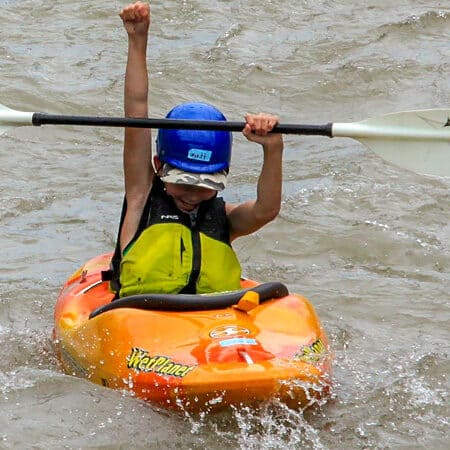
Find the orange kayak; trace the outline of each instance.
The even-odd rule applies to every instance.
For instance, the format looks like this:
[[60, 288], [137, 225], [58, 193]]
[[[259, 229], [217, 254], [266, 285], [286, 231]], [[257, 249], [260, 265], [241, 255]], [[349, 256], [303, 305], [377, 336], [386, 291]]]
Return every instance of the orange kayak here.
[[254, 405], [272, 398], [277, 398], [293, 408], [304, 408], [327, 395], [330, 387], [331, 359], [326, 335], [312, 306], [306, 298], [296, 294], [290, 294], [282, 283], [259, 284], [249, 280], [242, 280], [242, 290], [230, 293], [197, 296], [152, 294], [133, 296], [112, 301], [113, 296], [108, 289], [108, 283], [101, 280], [101, 271], [108, 269], [111, 254], [105, 254], [92, 259], [69, 278], [62, 288], [55, 307], [54, 340], [58, 355], [66, 372], [112, 388], [130, 390], [134, 395], [168, 408], [194, 412], [215, 410], [231, 405]]

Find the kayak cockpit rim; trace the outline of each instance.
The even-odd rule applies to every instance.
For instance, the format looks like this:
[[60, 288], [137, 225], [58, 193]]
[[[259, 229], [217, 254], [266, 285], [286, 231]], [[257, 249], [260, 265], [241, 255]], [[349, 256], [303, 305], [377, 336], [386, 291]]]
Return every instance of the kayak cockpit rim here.
[[259, 304], [274, 299], [278, 299], [289, 295], [289, 290], [282, 282], [267, 282], [259, 285], [244, 289], [216, 294], [164, 294], [154, 293], [134, 295], [117, 299], [92, 311], [89, 317], [91, 319], [101, 314], [115, 309], [126, 308], [161, 311], [201, 311], [215, 309], [222, 309], [236, 305], [239, 301], [246, 293], [251, 291], [257, 293], [259, 297]]

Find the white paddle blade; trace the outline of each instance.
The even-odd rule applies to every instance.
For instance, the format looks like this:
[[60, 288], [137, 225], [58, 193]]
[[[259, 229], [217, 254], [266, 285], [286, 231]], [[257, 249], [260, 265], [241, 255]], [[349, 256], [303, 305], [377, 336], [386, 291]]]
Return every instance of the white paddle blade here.
[[33, 112], [24, 112], [18, 111], [8, 108], [0, 103], [0, 135], [4, 133], [13, 127], [30, 125], [34, 124], [32, 122]]
[[406, 168], [415, 172], [433, 176], [450, 177], [450, 109], [432, 109], [423, 110], [399, 112], [354, 123], [333, 123], [333, 137], [350, 137], [359, 141], [384, 159], [400, 167]]

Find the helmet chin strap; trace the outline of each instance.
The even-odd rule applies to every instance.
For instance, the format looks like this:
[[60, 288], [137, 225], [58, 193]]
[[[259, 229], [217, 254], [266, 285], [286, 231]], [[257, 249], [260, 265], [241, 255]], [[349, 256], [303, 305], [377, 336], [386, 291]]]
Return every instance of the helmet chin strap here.
[[159, 172], [160, 172], [162, 168], [164, 163], [161, 161], [157, 155], [154, 155], [152, 159], [152, 166], [153, 168], [155, 173], [159, 176]]

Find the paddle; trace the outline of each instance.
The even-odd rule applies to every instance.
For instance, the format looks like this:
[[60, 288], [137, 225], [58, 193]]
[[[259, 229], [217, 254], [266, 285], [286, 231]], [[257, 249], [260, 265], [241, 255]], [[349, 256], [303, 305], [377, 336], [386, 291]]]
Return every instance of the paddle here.
[[[273, 131], [285, 134], [318, 135], [333, 137], [346, 137], [355, 139], [386, 160], [398, 166], [423, 174], [446, 177], [450, 177], [450, 109], [430, 109], [393, 113], [353, 123], [330, 123], [322, 125], [278, 124]], [[56, 115], [34, 112], [21, 112], [0, 105], [0, 135], [10, 128], [16, 126], [32, 125], [39, 126], [44, 124], [150, 128], [215, 130], [230, 131], [240, 131], [244, 128], [245, 122], [196, 121], [186, 120], [80, 116]]]

